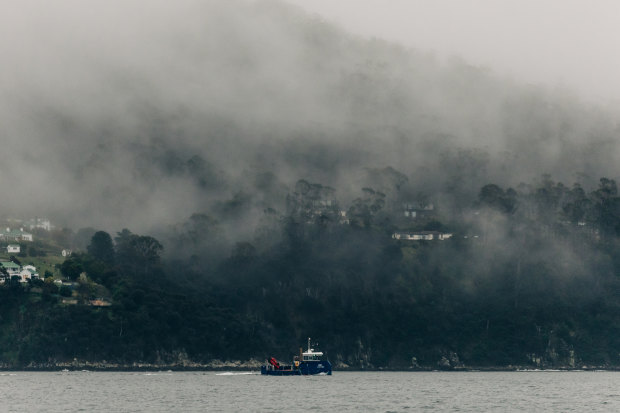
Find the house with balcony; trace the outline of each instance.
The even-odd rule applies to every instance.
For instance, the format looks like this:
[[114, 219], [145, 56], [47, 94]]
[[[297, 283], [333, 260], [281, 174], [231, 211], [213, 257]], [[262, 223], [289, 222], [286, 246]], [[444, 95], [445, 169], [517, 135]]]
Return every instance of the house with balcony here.
[[33, 234], [26, 232], [22, 227], [18, 230], [11, 230], [8, 226], [4, 231], [0, 231], [0, 240], [11, 242], [17, 242], [24, 241], [33, 242]]
[[35, 267], [31, 265], [22, 266], [14, 262], [10, 261], [0, 261], [0, 266], [4, 271], [0, 275], [0, 283], [3, 283], [9, 280], [13, 277], [19, 277], [20, 282], [24, 283], [30, 280], [38, 279], [39, 275]]

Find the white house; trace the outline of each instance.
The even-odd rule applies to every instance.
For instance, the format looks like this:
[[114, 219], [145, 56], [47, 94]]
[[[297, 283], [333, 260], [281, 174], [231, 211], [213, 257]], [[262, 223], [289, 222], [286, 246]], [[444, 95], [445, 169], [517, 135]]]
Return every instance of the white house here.
[[2, 274], [2, 281], [0, 282], [4, 282], [6, 278], [10, 279], [11, 277], [16, 276], [20, 276], [21, 268], [20, 266], [11, 261], [0, 261], [0, 267], [1, 267], [5, 270], [7, 275]]
[[31, 265], [25, 265], [27, 266], [23, 266], [21, 272], [20, 270], [21, 282], [25, 282], [29, 279], [38, 279], [39, 275], [35, 267]]
[[406, 202], [402, 204], [402, 210], [406, 218], [415, 219], [419, 217], [424, 217], [433, 214], [435, 209], [434, 204], [430, 203], [422, 202], [415, 202]]
[[21, 240], [25, 241], [29, 241], [32, 242], [33, 240], [33, 235], [30, 233], [24, 232], [22, 228], [21, 231]]
[[392, 238], [399, 240], [425, 240], [429, 241], [436, 240], [445, 240], [451, 238], [453, 234], [449, 233], [444, 233], [436, 231], [420, 231], [416, 232], [397, 232], [392, 235]]
[[31, 233], [25, 232], [22, 227], [18, 230], [12, 230], [7, 227], [6, 230], [0, 233], [0, 239], [7, 241], [28, 241], [33, 242], [33, 237]]
[[4, 283], [7, 277], [9, 279], [14, 276], [19, 277], [19, 282], [26, 282], [31, 279], [38, 279], [39, 275], [36, 270], [36, 267], [29, 265], [22, 267], [15, 263], [11, 261], [0, 261], [0, 267], [3, 267], [5, 269], [8, 276], [2, 276], [0, 279], [0, 283]]
[[52, 227], [50, 220], [46, 218], [35, 218], [27, 221], [26, 223], [28, 226], [30, 230], [32, 230], [36, 228], [38, 229], [42, 229], [47, 231], [51, 231]]
[[19, 244], [9, 244], [7, 247], [7, 253], [20, 253], [21, 249]]

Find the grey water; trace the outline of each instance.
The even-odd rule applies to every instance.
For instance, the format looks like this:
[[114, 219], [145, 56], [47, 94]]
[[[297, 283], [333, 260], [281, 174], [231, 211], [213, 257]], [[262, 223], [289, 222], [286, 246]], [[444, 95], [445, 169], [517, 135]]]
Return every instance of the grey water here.
[[612, 372], [404, 372], [336, 372], [331, 376], [268, 377], [249, 373], [183, 372], [77, 372], [0, 372], [0, 412], [212, 412], [348, 411], [397, 412], [437, 411], [456, 412], [506, 412], [541, 411], [558, 412], [620, 412], [620, 373]]

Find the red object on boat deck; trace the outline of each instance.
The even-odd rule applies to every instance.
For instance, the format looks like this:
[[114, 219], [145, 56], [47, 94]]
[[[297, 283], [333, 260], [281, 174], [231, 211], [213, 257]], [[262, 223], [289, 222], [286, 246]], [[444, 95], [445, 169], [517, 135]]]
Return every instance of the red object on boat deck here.
[[275, 369], [279, 369], [280, 368], [280, 364], [279, 363], [275, 358], [272, 357], [268, 360], [270, 364], [274, 366]]

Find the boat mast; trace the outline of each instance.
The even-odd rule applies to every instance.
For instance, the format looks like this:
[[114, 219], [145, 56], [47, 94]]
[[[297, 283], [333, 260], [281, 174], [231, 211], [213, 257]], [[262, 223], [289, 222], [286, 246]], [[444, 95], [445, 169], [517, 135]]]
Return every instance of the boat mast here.
[[311, 341], [311, 339], [309, 336], [308, 341], [308, 352], [312, 351], [311, 350], [310, 346], [311, 344], [310, 345]]

